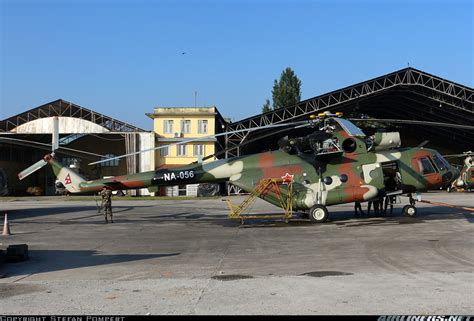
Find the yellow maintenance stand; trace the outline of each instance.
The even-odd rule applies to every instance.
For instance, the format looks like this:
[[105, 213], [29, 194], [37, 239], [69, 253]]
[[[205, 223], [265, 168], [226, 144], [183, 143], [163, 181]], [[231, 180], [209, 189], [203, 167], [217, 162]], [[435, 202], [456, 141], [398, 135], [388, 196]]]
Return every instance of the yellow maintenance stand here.
[[[255, 189], [241, 204], [237, 205], [233, 204], [228, 198], [226, 200], [230, 210], [229, 217], [231, 219], [240, 219], [241, 224], [244, 224], [245, 219], [258, 219], [279, 218], [283, 218], [287, 222], [292, 216], [292, 182], [286, 182], [282, 179], [272, 178], [261, 179]], [[276, 195], [284, 212], [283, 214], [256, 214], [252, 215], [243, 213], [253, 204], [254, 204], [257, 198], [265, 195], [270, 192], [274, 192]], [[281, 194], [280, 187], [283, 183], [288, 186], [288, 192], [286, 198]]]

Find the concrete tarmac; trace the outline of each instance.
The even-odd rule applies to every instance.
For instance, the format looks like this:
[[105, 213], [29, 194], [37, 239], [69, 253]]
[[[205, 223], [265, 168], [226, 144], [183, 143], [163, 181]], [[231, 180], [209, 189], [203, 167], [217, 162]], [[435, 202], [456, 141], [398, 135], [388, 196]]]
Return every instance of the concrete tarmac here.
[[[28, 243], [31, 258], [26, 262], [0, 264], [0, 314], [285, 314], [474, 314], [474, 212], [419, 203], [417, 217], [411, 218], [402, 216], [401, 208], [407, 201], [395, 208], [392, 216], [354, 218], [353, 203], [329, 207], [330, 221], [323, 224], [312, 224], [307, 220], [295, 218], [287, 224], [280, 220], [250, 220], [243, 225], [227, 218], [228, 210], [222, 199], [170, 200], [127, 200], [113, 199], [114, 224], [104, 224], [103, 216], [98, 213], [93, 199], [80, 201], [64, 197], [0, 199], [0, 219], [7, 212], [13, 236], [0, 237], [0, 249], [12, 244]], [[422, 194], [425, 200], [474, 207], [474, 193], [436, 193]], [[278, 208], [258, 200], [252, 213], [282, 212]], [[240, 196], [231, 198], [235, 204], [244, 199]]]

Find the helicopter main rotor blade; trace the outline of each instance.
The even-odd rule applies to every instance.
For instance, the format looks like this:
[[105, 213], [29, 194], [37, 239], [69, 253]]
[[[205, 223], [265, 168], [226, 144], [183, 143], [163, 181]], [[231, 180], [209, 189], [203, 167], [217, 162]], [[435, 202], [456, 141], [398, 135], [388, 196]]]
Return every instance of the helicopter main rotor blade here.
[[417, 147], [422, 147], [429, 143], [431, 141], [427, 140], [424, 140], [424, 141], [417, 145]]
[[[0, 142], [2, 141], [13, 144], [24, 146], [30, 146], [43, 149], [50, 151], [51, 149], [51, 144], [44, 143], [26, 140], [6, 137], [0, 137]], [[84, 151], [65, 147], [58, 147], [60, 148], [55, 151], [61, 152], [59, 153], [67, 154], [66, 150], [67, 151], [73, 152], [77, 153], [96, 157], [100, 158], [104, 158], [105, 156], [106, 155], [102, 155]]]
[[18, 176], [19, 180], [21, 180], [25, 178], [43, 167], [47, 164], [49, 164], [44, 160], [42, 159], [27, 168], [19, 173]]
[[87, 164], [89, 165], [93, 165], [130, 156], [136, 155], [142, 153], [156, 150], [165, 148], [176, 145], [183, 144], [191, 142], [207, 140], [207, 139], [232, 134], [243, 132], [248, 132], [263, 129], [282, 127], [297, 125], [301, 125], [305, 123], [309, 125], [308, 121], [300, 121], [296, 122], [287, 123], [279, 124], [275, 124], [267, 125], [259, 127], [242, 129], [233, 131], [216, 134], [202, 137], [189, 139], [174, 143], [165, 145], [160, 145], [160, 146], [135, 152], [114, 157], [105, 159], [98, 161]]
[[461, 154], [441, 155], [445, 158], [453, 158], [464, 157], [473, 156], [474, 154], [473, 152], [469, 151], [470, 152], [465, 152]]
[[[302, 127], [300, 126], [302, 125], [290, 128], [286, 128], [275, 132], [271, 132], [264, 135], [261, 135], [255, 138], [248, 140], [245, 141], [239, 144], [238, 147], [241, 147], [254, 142], [270, 136], [274, 136], [282, 133], [292, 129], [298, 128]], [[211, 158], [224, 154], [224, 153], [233, 149], [237, 148], [237, 146], [233, 146], [233, 147], [228, 148], [207, 156], [202, 159], [204, 161]]]
[[386, 119], [364, 118], [349, 118], [349, 120], [354, 121], [370, 122], [371, 121], [376, 122], [397, 123], [406, 124], [423, 125], [454, 128], [467, 129], [474, 129], [474, 126], [470, 125], [466, 125], [447, 123], [436, 122], [424, 121], [411, 120], [391, 119]]

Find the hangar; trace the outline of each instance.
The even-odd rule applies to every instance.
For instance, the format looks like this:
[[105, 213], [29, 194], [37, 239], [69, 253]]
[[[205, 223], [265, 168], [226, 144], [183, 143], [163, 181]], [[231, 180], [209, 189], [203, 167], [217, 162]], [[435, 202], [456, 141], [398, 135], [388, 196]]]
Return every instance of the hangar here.
[[[59, 117], [60, 148], [56, 154], [64, 165], [78, 168], [83, 176], [87, 178], [95, 178], [135, 173], [139, 171], [154, 170], [154, 153], [150, 152], [128, 157], [124, 160], [116, 160], [93, 166], [79, 166], [94, 160], [111, 157], [154, 147], [155, 141], [154, 133], [142, 129], [105, 115], [64, 100], [60, 99], [53, 101], [0, 121], [0, 167], [6, 175], [10, 194], [17, 195], [31, 194], [36, 195], [52, 195], [56, 194], [55, 178], [49, 165], [20, 182], [16, 176], [19, 172], [40, 159], [51, 150], [52, 117]], [[144, 189], [139, 191], [130, 191], [132, 195], [148, 195], [148, 191]], [[82, 153], [74, 150], [85, 151], [88, 153]]]
[[[57, 152], [64, 164], [80, 168], [85, 177], [96, 178], [155, 169], [155, 152], [148, 152], [122, 160], [109, 162], [94, 167], [78, 166], [83, 160], [106, 158], [155, 147], [155, 133], [150, 132], [64, 100], [59, 99], [6, 119], [0, 122], [0, 174], [6, 171], [7, 180], [16, 184], [9, 184], [14, 187], [13, 194], [26, 194], [29, 187], [39, 187], [47, 195], [55, 194], [54, 177], [49, 167], [46, 171], [39, 171], [20, 184], [15, 176], [18, 172], [40, 159], [44, 153], [50, 150], [52, 117], [56, 116], [60, 118], [60, 147], [88, 151], [89, 155], [68, 150], [67, 154]], [[384, 119], [427, 121], [471, 126], [474, 122], [474, 97], [472, 88], [447, 80], [413, 68], [405, 68], [394, 72], [302, 101], [296, 105], [253, 116], [236, 122], [225, 124], [225, 132], [258, 127], [270, 124], [282, 123], [307, 119], [309, 115], [326, 111], [341, 112], [346, 116], [359, 118], [363, 115]], [[397, 123], [386, 126], [383, 130], [395, 130], [400, 132], [403, 146], [416, 146], [420, 144], [437, 149], [442, 153], [458, 153], [469, 150], [474, 150], [474, 135], [468, 129], [424, 126], [422, 127]], [[225, 149], [216, 154], [217, 158], [243, 155], [261, 151], [262, 146], [267, 149], [277, 149], [277, 139], [285, 134], [277, 135], [275, 129], [257, 133], [232, 133], [225, 136]], [[130, 191], [131, 194], [148, 195], [148, 190]], [[35, 149], [21, 140], [36, 141]], [[365, 127], [364, 131], [369, 134], [377, 128]], [[293, 131], [290, 135], [298, 135], [303, 129]], [[265, 144], [261, 144], [261, 139], [265, 139]], [[0, 184], [5, 180], [0, 176]]]
[[[227, 125], [226, 131], [230, 131], [257, 127], [270, 124], [282, 123], [307, 119], [309, 115], [326, 111], [337, 112], [343, 112], [345, 116], [360, 118], [361, 114], [380, 119], [394, 119], [415, 120], [470, 125], [474, 124], [474, 97], [472, 88], [450, 81], [410, 67], [302, 101], [296, 105], [287, 107], [250, 117]], [[422, 142], [429, 141], [425, 146], [434, 148], [443, 153], [458, 153], [474, 149], [474, 134], [469, 129], [423, 126], [423, 127], [404, 124], [395, 124], [385, 129], [400, 131], [403, 146], [416, 146]], [[272, 134], [277, 130], [268, 130], [264, 133], [239, 133], [229, 134], [226, 138], [226, 157], [236, 156], [257, 152], [260, 145], [269, 146], [273, 149], [277, 148], [277, 140], [280, 136]], [[254, 142], [263, 138], [267, 141], [263, 144]], [[366, 134], [370, 134], [371, 128], [363, 128]]]

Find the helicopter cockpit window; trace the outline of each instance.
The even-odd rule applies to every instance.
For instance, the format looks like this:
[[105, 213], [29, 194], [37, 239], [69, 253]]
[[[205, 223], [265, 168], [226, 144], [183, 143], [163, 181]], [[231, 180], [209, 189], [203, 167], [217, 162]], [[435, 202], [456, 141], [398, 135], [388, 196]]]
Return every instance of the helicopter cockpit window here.
[[348, 120], [347, 119], [339, 118], [334, 118], [334, 119], [349, 135], [353, 136], [357, 136], [364, 137], [366, 136], [361, 129]]
[[446, 163], [442, 158], [437, 155], [433, 155], [433, 159], [436, 165], [441, 171], [447, 168], [448, 167]]
[[419, 161], [420, 169], [423, 175], [432, 174], [436, 172], [436, 171], [433, 165], [429, 159], [430, 158], [421, 158], [417, 160]]

